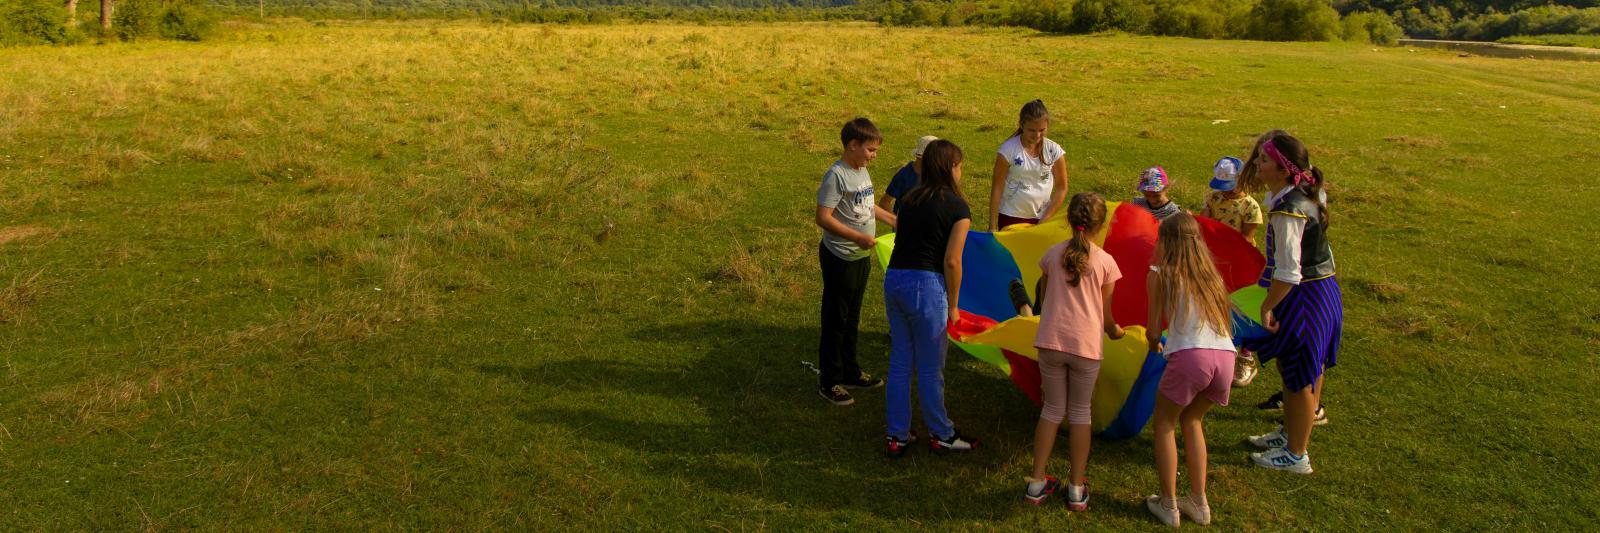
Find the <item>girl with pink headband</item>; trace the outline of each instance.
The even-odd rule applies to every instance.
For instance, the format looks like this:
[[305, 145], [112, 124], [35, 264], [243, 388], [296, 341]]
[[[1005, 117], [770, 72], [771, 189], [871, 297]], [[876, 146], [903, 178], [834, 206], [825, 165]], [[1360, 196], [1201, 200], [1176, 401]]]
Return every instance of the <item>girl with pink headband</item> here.
[[1308, 450], [1312, 428], [1321, 398], [1324, 370], [1335, 365], [1342, 332], [1343, 315], [1341, 291], [1335, 277], [1335, 263], [1326, 233], [1329, 223], [1323, 172], [1309, 164], [1309, 154], [1302, 142], [1286, 133], [1268, 135], [1260, 147], [1260, 156], [1254, 159], [1256, 175], [1271, 192], [1265, 202], [1269, 207], [1266, 241], [1267, 264], [1259, 284], [1269, 289], [1261, 308], [1262, 326], [1271, 334], [1264, 338], [1244, 341], [1244, 347], [1255, 350], [1262, 363], [1275, 359], [1283, 381], [1283, 423], [1276, 431], [1248, 438], [1250, 443], [1267, 451], [1251, 454], [1252, 461], [1261, 467], [1303, 474], [1312, 473]]

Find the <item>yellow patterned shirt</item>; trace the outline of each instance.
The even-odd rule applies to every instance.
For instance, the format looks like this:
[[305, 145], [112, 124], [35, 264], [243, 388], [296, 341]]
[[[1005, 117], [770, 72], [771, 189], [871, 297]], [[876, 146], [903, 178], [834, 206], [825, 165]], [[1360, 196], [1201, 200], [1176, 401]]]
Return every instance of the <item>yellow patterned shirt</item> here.
[[1220, 191], [1211, 191], [1206, 200], [1206, 205], [1212, 218], [1238, 230], [1242, 231], [1244, 224], [1262, 224], [1264, 220], [1262, 209], [1256, 199], [1248, 195], [1235, 199], [1226, 198], [1226, 192]]

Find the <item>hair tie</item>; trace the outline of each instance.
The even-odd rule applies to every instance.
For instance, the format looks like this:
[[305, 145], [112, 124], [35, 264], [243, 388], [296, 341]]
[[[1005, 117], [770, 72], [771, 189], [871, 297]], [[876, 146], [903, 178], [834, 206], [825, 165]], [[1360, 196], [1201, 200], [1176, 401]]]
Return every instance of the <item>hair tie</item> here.
[[1077, 225], [1072, 227], [1078, 232], [1082, 232], [1087, 231], [1085, 227], [1081, 225]]

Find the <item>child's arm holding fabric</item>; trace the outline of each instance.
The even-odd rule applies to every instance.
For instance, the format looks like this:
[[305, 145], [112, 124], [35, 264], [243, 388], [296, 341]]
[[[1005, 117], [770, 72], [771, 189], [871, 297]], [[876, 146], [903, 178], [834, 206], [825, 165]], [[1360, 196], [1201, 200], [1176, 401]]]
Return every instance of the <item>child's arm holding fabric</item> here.
[[947, 291], [948, 315], [948, 322], [953, 323], [959, 321], [960, 317], [958, 304], [959, 298], [959, 291], [962, 280], [962, 261], [965, 239], [971, 223], [970, 218], [964, 218], [952, 225], [944, 257], [944, 274]]
[[1113, 313], [1113, 293], [1115, 286], [1115, 281], [1102, 285], [1103, 301], [1103, 316], [1104, 332], [1110, 339], [1114, 340], [1122, 338], [1125, 334], [1124, 329], [1116, 323]]
[[1159, 273], [1152, 268], [1147, 275], [1146, 285], [1148, 298], [1147, 324], [1146, 331], [1146, 339], [1149, 350], [1159, 352], [1163, 351], [1161, 336], [1163, 329], [1163, 316], [1166, 305], [1167, 296], [1164, 291], [1164, 287], [1159, 278]]

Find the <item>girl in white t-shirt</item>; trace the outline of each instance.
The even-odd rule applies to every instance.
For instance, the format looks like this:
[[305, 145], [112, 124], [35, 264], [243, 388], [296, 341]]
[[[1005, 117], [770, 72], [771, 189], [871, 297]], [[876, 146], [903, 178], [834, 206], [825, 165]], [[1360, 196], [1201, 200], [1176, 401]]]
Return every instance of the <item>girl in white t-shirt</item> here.
[[1042, 101], [1036, 99], [1024, 105], [1020, 111], [1017, 131], [999, 148], [995, 162], [990, 199], [989, 229], [994, 232], [1016, 224], [1036, 224], [1051, 217], [1063, 205], [1067, 191], [1067, 175], [1064, 151], [1060, 145], [1046, 138], [1050, 123], [1050, 116]]
[[[1161, 493], [1147, 497], [1146, 505], [1150, 512], [1169, 526], [1177, 526], [1181, 516], [1202, 525], [1210, 523], [1210, 510], [1206, 496], [1207, 452], [1202, 419], [1214, 404], [1226, 406], [1234, 372], [1235, 348], [1231, 338], [1231, 304], [1228, 293], [1200, 233], [1199, 225], [1192, 215], [1181, 211], [1162, 222], [1147, 281], [1149, 311], [1147, 339], [1152, 350], [1161, 352], [1168, 362], [1159, 387], [1153, 419], [1155, 460]], [[1190, 477], [1190, 491], [1184, 499], [1176, 496], [1178, 458], [1175, 429], [1181, 423]], [[1165, 344], [1160, 334], [1164, 322], [1167, 326]]]

